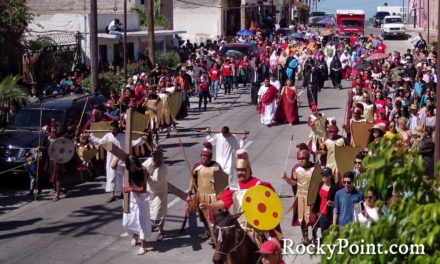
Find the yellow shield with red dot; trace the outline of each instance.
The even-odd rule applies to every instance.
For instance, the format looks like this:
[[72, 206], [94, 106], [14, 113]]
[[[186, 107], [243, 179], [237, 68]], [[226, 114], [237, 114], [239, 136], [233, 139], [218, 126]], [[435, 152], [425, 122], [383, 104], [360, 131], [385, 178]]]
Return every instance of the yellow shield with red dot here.
[[282, 204], [280, 199], [276, 193], [270, 188], [262, 185], [256, 185], [247, 190], [243, 198], [242, 203], [242, 209], [244, 212], [244, 216], [247, 222], [255, 228], [261, 230], [270, 230], [275, 228], [281, 222], [282, 214]]

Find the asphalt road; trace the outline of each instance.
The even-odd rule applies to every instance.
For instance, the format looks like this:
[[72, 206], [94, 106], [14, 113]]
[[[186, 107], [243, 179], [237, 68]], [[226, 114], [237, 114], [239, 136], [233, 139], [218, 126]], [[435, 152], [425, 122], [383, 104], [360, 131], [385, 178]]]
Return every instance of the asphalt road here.
[[[24, 192], [17, 192], [12, 196], [1, 193], [0, 226], [0, 263], [159, 263], [164, 264], [187, 263], [211, 263], [213, 251], [207, 242], [201, 240], [197, 237], [204, 230], [194, 217], [190, 217], [189, 226], [182, 235], [178, 233], [182, 221], [185, 204], [173, 195], [169, 195], [169, 210], [166, 224], [167, 238], [160, 242], [155, 242], [155, 232], [147, 246], [148, 253], [143, 256], [136, 256], [137, 250], [129, 245], [130, 240], [122, 230], [121, 200], [108, 204], [104, 203], [107, 197], [104, 191], [105, 177], [98, 177], [95, 181], [87, 182], [67, 190], [60, 201], [53, 203], [47, 189], [41, 199], [32, 201], [20, 195]], [[233, 129], [242, 129], [251, 131], [246, 148], [249, 152], [254, 175], [263, 180], [271, 182], [279, 193], [288, 196], [292, 195], [291, 189], [280, 180], [291, 136], [293, 136], [293, 145], [304, 142], [309, 132], [306, 122], [309, 111], [305, 94], [299, 89], [301, 105], [299, 111], [301, 123], [294, 126], [278, 125], [269, 128], [260, 124], [258, 114], [250, 104], [249, 90], [242, 87], [229, 96], [220, 95], [219, 99], [208, 105], [208, 112], [191, 111], [189, 117], [178, 123], [178, 133], [173, 134], [171, 138], [159, 142], [165, 150], [165, 161], [169, 166], [168, 181], [185, 190], [188, 185], [189, 178], [183, 157], [178, 147], [178, 137], [182, 138], [191, 163], [198, 161], [204, 136], [188, 130], [193, 127], [212, 127], [219, 128], [226, 125]], [[347, 89], [341, 91], [328, 88], [332, 85], [327, 81], [326, 86], [319, 95], [319, 108], [329, 117], [335, 117], [340, 125], [343, 120]], [[291, 227], [291, 214], [284, 214], [281, 226], [285, 237], [293, 239], [296, 245], [302, 240], [299, 227]], [[318, 263], [320, 258], [307, 255], [299, 255], [295, 260], [295, 256], [285, 256], [286, 263]], [[409, 42], [401, 40], [386, 40], [388, 50], [398, 50], [404, 52], [409, 46]], [[289, 168], [296, 163], [295, 148], [293, 147], [289, 157]], [[282, 198], [283, 206], [285, 210], [290, 206], [293, 198]], [[376, 33], [378, 29], [367, 29], [366, 33]], [[195, 98], [191, 98], [192, 108], [196, 107]], [[348, 83], [344, 82], [344, 86], [348, 88]]]

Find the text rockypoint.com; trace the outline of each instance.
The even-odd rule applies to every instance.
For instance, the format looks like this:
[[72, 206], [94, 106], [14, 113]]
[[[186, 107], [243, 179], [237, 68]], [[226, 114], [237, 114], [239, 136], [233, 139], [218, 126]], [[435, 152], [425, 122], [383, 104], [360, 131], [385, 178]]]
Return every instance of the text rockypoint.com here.
[[293, 240], [289, 239], [283, 239], [284, 245], [282, 249], [282, 255], [300, 255], [304, 254], [327, 255], [328, 260], [332, 258], [334, 254], [343, 255], [345, 250], [348, 250], [350, 254], [354, 255], [358, 254], [365, 255], [400, 254], [404, 255], [408, 254], [415, 255], [425, 255], [425, 248], [423, 244], [409, 244], [411, 245], [403, 244], [393, 244], [386, 248], [381, 244], [366, 244], [362, 239], [360, 244], [349, 244], [348, 239], [338, 238], [336, 244], [321, 244], [319, 240], [316, 245], [314, 244], [307, 245], [299, 244], [295, 246]]

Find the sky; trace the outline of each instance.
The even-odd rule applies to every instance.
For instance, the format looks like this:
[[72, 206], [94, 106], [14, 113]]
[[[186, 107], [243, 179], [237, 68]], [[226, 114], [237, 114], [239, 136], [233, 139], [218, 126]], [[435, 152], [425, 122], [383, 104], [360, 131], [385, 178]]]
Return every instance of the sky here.
[[366, 14], [366, 20], [376, 14], [377, 6], [382, 6], [385, 2], [388, 3], [388, 6], [402, 6], [402, 1], [405, 1], [405, 8], [408, 3], [408, 0], [321, 0], [318, 3], [318, 11], [323, 11], [327, 13], [334, 14], [337, 9], [349, 9], [364, 10]]

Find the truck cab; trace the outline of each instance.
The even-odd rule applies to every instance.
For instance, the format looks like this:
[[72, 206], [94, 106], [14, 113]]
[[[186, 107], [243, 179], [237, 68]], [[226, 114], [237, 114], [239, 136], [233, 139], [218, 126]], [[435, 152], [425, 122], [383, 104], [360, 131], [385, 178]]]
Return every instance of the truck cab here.
[[336, 10], [336, 14], [337, 34], [342, 38], [348, 38], [355, 34], [359, 34], [359, 33], [363, 35], [364, 31], [365, 19], [365, 12], [362, 10]]
[[380, 27], [382, 23], [385, 16], [390, 16], [391, 14], [389, 12], [385, 11], [378, 11], [374, 17], [374, 27]]
[[395, 37], [406, 37], [405, 28], [402, 18], [399, 16], [385, 16], [383, 20], [383, 22], [381, 26], [381, 30], [382, 36], [384, 40], [388, 37], [394, 36]]

